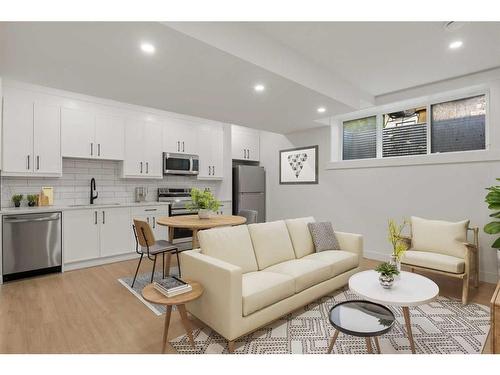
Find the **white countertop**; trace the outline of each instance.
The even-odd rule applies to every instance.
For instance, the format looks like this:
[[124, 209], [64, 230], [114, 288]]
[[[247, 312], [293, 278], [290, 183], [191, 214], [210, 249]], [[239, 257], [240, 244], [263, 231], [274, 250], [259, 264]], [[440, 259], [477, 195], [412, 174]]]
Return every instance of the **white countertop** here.
[[169, 203], [167, 202], [147, 201], [149, 202], [137, 202], [114, 204], [108, 204], [78, 205], [67, 205], [39, 206], [33, 207], [23, 206], [18, 208], [14, 207], [10, 207], [4, 208], [0, 211], [0, 215], [13, 214], [39, 213], [61, 211], [91, 209], [116, 208], [123, 207], [142, 207], [164, 205], [169, 205]]

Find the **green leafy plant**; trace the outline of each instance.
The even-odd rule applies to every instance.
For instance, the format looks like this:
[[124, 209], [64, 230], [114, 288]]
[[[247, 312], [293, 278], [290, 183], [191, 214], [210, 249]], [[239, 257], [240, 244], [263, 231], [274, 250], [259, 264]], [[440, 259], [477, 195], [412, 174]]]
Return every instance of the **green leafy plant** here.
[[27, 194], [27, 199], [29, 203], [29, 204], [34, 205], [36, 202], [38, 197], [36, 196], [38, 195], [30, 194], [28, 196]]
[[397, 224], [393, 219], [389, 219], [388, 224], [388, 241], [392, 244], [393, 250], [393, 255], [399, 260], [401, 259], [404, 253], [408, 248], [407, 243], [401, 239], [401, 234], [406, 226], [407, 222], [406, 218], [401, 224]]
[[[484, 231], [488, 234], [494, 235], [500, 233], [500, 186], [496, 185], [485, 189], [489, 191], [485, 198], [485, 201], [488, 205], [488, 209], [495, 211], [488, 216], [498, 220], [490, 222], [484, 226]], [[500, 237], [498, 237], [491, 246], [496, 249], [500, 251]], [[495, 180], [500, 181], [500, 177]]]
[[221, 205], [220, 201], [217, 200], [212, 193], [208, 190], [203, 191], [199, 189], [193, 188], [191, 191], [191, 195], [192, 203], [186, 205], [186, 208], [191, 209], [205, 209], [213, 211], [217, 211]]
[[385, 262], [386, 263], [382, 263], [375, 268], [375, 271], [381, 274], [382, 275], [390, 277], [393, 276], [397, 275], [400, 273], [395, 265]]
[[23, 194], [16, 194], [12, 196], [12, 201], [17, 205], [19, 205], [23, 198]]

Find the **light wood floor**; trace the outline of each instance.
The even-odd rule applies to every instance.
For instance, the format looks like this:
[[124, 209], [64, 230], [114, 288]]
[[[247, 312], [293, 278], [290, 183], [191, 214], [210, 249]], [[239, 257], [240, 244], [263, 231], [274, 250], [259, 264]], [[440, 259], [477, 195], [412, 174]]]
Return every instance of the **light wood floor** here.
[[[133, 275], [137, 261], [127, 261], [112, 264], [13, 282], [0, 286], [0, 353], [159, 353], [161, 349], [163, 318], [155, 315], [117, 281], [121, 277]], [[461, 298], [460, 286], [462, 282], [449, 278], [429, 276], [439, 284], [442, 295]], [[481, 283], [478, 289], [471, 291], [471, 301], [488, 305], [495, 288], [493, 284]], [[170, 326], [169, 339], [174, 338], [184, 333], [178, 313], [173, 312]], [[376, 262], [365, 259], [362, 265], [366, 268], [373, 268]], [[151, 262], [144, 262], [140, 272], [150, 272]], [[490, 350], [489, 336], [484, 352], [489, 354]], [[174, 349], [168, 344], [167, 352], [174, 353]], [[201, 325], [199, 321], [193, 320], [193, 326]]]

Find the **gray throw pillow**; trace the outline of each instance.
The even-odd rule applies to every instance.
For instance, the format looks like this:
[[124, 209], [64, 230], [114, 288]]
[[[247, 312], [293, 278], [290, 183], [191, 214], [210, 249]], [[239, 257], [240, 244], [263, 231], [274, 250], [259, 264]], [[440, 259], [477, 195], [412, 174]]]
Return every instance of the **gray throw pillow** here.
[[341, 250], [334, 232], [333, 227], [331, 222], [313, 222], [307, 224], [312, 237], [316, 252], [320, 252], [326, 250]]

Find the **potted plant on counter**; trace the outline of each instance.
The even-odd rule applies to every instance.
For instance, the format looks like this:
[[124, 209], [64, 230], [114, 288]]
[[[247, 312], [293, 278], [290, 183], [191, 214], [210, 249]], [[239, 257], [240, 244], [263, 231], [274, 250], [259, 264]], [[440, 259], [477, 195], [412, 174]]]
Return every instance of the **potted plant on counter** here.
[[29, 195], [27, 195], [28, 205], [29, 207], [33, 207], [36, 206], [37, 199], [38, 199], [37, 195], [31, 194]]
[[380, 283], [383, 287], [387, 289], [391, 288], [394, 282], [394, 280], [395, 276], [399, 275], [400, 271], [399, 272], [396, 266], [396, 265], [386, 262], [381, 264], [374, 270], [380, 274], [379, 279]]
[[394, 264], [399, 272], [401, 271], [401, 260], [405, 252], [408, 248], [407, 244], [402, 237], [402, 233], [407, 223], [406, 218], [401, 224], [395, 223], [397, 222], [389, 218], [388, 225], [388, 239], [392, 246], [393, 250], [391, 257], [391, 263]]
[[[500, 232], [500, 186], [496, 185], [497, 186], [492, 186], [486, 189], [490, 192], [486, 195], [485, 201], [488, 205], [488, 209], [495, 211], [489, 215], [494, 220], [484, 226], [484, 232], [491, 235], [498, 235]], [[491, 245], [491, 247], [497, 250], [498, 268], [498, 273], [500, 276], [500, 237], [497, 237], [495, 241]], [[500, 177], [496, 179], [500, 182]]]
[[186, 205], [186, 208], [193, 210], [198, 210], [198, 215], [200, 219], [206, 219], [210, 218], [213, 212], [218, 210], [220, 206], [220, 203], [209, 190], [202, 191], [202, 190], [195, 188], [191, 189], [191, 195], [192, 203]]
[[14, 204], [15, 207], [20, 207], [21, 202], [23, 198], [23, 194], [16, 194], [12, 196], [12, 200]]

